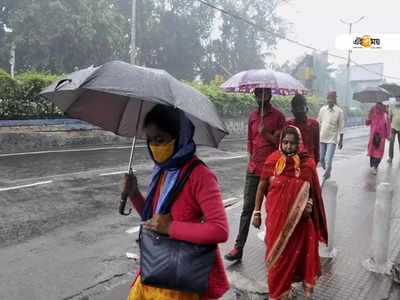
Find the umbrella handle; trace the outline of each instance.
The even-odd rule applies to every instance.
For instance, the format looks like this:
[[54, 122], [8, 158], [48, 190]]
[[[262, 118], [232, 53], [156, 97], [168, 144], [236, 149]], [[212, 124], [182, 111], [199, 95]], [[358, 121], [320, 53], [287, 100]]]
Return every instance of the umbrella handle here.
[[130, 210], [127, 212], [125, 212], [125, 209], [128, 197], [128, 193], [124, 192], [121, 193], [121, 198], [119, 208], [119, 213], [122, 215], [127, 216], [131, 214], [132, 209], [128, 209]]
[[[132, 209], [128, 209], [130, 210], [127, 212], [125, 212], [126, 202], [127, 204], [128, 193], [122, 191], [121, 196], [119, 208], [119, 213], [122, 215], [127, 216], [131, 214]], [[128, 174], [131, 175], [133, 174], [132, 163], [133, 165], [133, 156], [135, 149], [136, 141], [136, 137], [134, 137], [132, 145], [128, 170]]]
[[[265, 101], [264, 88], [262, 91], [262, 99], [261, 108], [261, 112], [260, 116], [261, 114], [261, 118], [263, 121], [264, 113], [264, 99]], [[263, 122], [262, 120], [261, 122]]]
[[[122, 215], [127, 216], [131, 214], [132, 208], [131, 210], [130, 208], [128, 212], [125, 212], [126, 202], [127, 204], [128, 193], [124, 192], [121, 193], [121, 198], [119, 208], [119, 213]], [[128, 173], [129, 175], [133, 174], [132, 166], [133, 164], [133, 158], [135, 150], [136, 142], [136, 136], [134, 136], [131, 149], [129, 164], [128, 169]], [[137, 132], [139, 127], [139, 123], [142, 111], [143, 105], [143, 101], [140, 102], [136, 126], [136, 134]]]

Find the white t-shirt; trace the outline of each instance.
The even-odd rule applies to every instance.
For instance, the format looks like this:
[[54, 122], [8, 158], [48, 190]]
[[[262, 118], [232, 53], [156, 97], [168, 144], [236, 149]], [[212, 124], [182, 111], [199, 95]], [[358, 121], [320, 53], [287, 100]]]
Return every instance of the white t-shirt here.
[[320, 143], [333, 143], [338, 144], [338, 138], [339, 134], [343, 134], [344, 125], [345, 123], [343, 110], [335, 104], [331, 110], [328, 105], [324, 105], [319, 111], [318, 120], [320, 124]]

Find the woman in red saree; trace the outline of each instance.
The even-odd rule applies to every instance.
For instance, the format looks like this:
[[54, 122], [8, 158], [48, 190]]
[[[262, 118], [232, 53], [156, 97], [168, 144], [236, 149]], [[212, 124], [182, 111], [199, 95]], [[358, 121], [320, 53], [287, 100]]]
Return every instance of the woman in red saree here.
[[288, 126], [283, 130], [279, 149], [268, 157], [264, 166], [257, 192], [253, 224], [258, 229], [261, 224], [261, 215], [260, 211], [264, 196], [267, 191], [266, 211], [267, 215], [266, 224], [266, 233], [265, 242], [267, 246], [266, 257], [266, 265], [268, 272], [269, 300], [290, 298], [292, 282], [302, 282], [307, 297], [311, 297], [316, 280], [321, 274], [321, 267], [318, 249], [318, 242], [327, 243], [327, 230], [325, 213], [321, 193], [321, 189], [314, 159], [304, 152], [300, 130], [293, 126]]

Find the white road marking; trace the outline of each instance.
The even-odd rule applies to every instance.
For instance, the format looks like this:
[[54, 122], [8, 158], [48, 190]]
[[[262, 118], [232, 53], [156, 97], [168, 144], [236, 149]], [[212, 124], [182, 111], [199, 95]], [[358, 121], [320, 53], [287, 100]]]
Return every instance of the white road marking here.
[[139, 255], [134, 253], [128, 252], [126, 252], [126, 257], [130, 259], [137, 260], [139, 259]]
[[241, 206], [241, 205], [240, 201], [239, 203], [237, 203], [226, 208], [224, 209], [227, 211], [233, 209], [234, 209]]
[[0, 192], [3, 191], [13, 190], [25, 188], [30, 187], [41, 185], [48, 184], [54, 182], [51, 180], [49, 181], [37, 182], [35, 183], [24, 185], [10, 187], [4, 188], [0, 188]]
[[[118, 171], [114, 172], [106, 173], [99, 174], [99, 176], [107, 176], [120, 174], [127, 173], [126, 169], [125, 171]], [[136, 171], [137, 170], [133, 170], [134, 174]]]
[[[105, 150], [114, 150], [127, 149], [131, 149], [131, 146], [119, 146], [115, 147], [111, 147], [91, 148], [76, 149], [60, 150], [54, 150], [44, 151], [30, 152], [14, 153], [4, 154], [0, 154], [0, 157], [9, 157], [13, 156], [32, 155], [39, 154], [58, 153], [79, 152], [83, 152]], [[143, 148], [148, 147], [145, 145], [137, 145], [136, 148]]]
[[137, 226], [133, 227], [125, 231], [126, 233], [131, 234], [138, 232], [140, 228], [140, 226]]
[[228, 198], [224, 200], [223, 201], [224, 204], [232, 201], [238, 199], [237, 197], [230, 197], [232, 198]]

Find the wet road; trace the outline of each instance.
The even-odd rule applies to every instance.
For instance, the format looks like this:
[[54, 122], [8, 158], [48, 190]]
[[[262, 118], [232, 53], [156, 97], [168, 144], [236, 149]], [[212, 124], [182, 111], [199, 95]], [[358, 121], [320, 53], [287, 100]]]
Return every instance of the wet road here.
[[[0, 299], [78, 299], [86, 290], [93, 294], [104, 292], [105, 287], [109, 287], [131, 279], [137, 263], [126, 258], [125, 252], [137, 252], [135, 241], [139, 219], [135, 214], [125, 218], [118, 215], [117, 210], [119, 194], [118, 189], [121, 174], [125, 171], [130, 149], [126, 147], [93, 150], [89, 149], [32, 154], [0, 156]], [[198, 147], [198, 155], [217, 174], [225, 203], [230, 205], [241, 198], [247, 157], [245, 140], [227, 140], [217, 149]], [[367, 140], [365, 127], [346, 131], [344, 149], [336, 153], [335, 161], [343, 161], [365, 152]], [[139, 145], [135, 165], [141, 190], [145, 192], [152, 166], [148, 159], [144, 146]]]

